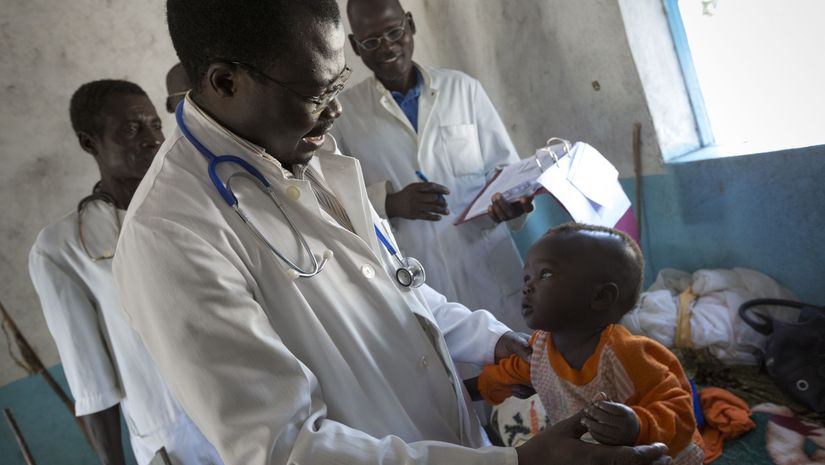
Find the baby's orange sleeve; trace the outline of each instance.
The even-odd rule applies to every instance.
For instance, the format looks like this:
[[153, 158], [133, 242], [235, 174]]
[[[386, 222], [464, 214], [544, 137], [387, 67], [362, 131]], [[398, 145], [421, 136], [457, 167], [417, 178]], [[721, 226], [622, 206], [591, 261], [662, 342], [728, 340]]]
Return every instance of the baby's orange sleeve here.
[[615, 346], [617, 354], [635, 386], [635, 393], [624, 403], [633, 409], [639, 419], [640, 429], [636, 444], [647, 444], [660, 441], [667, 445], [672, 455], [677, 454], [690, 444], [696, 433], [696, 424], [693, 412], [691, 390], [686, 376], [678, 360], [670, 351], [660, 344], [650, 339], [631, 336]]
[[[531, 385], [530, 370], [530, 363], [516, 355], [512, 355], [496, 364], [485, 366], [482, 372], [479, 376], [478, 385], [479, 391], [485, 400], [492, 404], [499, 404], [512, 395], [512, 391], [511, 386], [520, 384], [525, 385]], [[537, 337], [534, 333], [530, 340], [531, 346]]]

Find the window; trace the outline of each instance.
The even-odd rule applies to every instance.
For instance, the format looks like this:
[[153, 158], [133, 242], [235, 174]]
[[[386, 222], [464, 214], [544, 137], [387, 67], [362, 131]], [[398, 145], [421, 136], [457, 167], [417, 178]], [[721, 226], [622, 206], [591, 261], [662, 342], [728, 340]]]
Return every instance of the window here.
[[702, 146], [742, 146], [754, 150], [800, 147], [825, 143], [825, 0], [664, 0], [668, 18], [696, 120]]

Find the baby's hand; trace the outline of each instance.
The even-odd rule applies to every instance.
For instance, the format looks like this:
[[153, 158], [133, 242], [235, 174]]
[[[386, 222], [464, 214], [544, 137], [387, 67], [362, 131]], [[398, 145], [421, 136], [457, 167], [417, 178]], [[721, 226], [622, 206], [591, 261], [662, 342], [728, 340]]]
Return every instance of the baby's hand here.
[[631, 408], [623, 404], [609, 401], [596, 401], [584, 409], [584, 417], [581, 422], [587, 429], [595, 440], [602, 444], [616, 446], [633, 446], [638, 436], [640, 427], [638, 418]]

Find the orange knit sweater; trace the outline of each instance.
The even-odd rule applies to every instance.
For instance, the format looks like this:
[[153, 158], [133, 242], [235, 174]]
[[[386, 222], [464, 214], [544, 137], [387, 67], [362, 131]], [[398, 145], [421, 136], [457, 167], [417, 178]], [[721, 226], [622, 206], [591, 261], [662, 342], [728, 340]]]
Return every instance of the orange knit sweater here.
[[[487, 401], [498, 404], [511, 395], [511, 386], [517, 384], [532, 385], [537, 390], [552, 423], [571, 416], [586, 406], [598, 392], [605, 392], [611, 400], [621, 402], [631, 407], [638, 417], [640, 429], [636, 444], [663, 442], [668, 446], [670, 455], [674, 457], [693, 444], [701, 445], [701, 437], [696, 430], [690, 386], [682, 368], [675, 356], [662, 345], [648, 338], [632, 335], [621, 325], [609, 325], [602, 333], [597, 348], [580, 370], [573, 369], [554, 347], [550, 333], [536, 331], [529, 340], [535, 353], [530, 363], [515, 355], [496, 364], [485, 367], [479, 379], [479, 390]], [[701, 457], [698, 462], [691, 458], [687, 463], [701, 463]], [[541, 347], [540, 341], [546, 341]]]

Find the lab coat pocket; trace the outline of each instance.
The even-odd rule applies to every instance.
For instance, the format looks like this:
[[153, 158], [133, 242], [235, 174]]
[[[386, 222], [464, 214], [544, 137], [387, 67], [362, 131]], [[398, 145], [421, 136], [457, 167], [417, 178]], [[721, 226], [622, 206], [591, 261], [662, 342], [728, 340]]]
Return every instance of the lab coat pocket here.
[[477, 134], [476, 128], [474, 124], [461, 124], [457, 125], [451, 125], [441, 126], [439, 133], [441, 141], [442, 156], [451, 161], [454, 176], [478, 175], [484, 173], [484, 166]]

